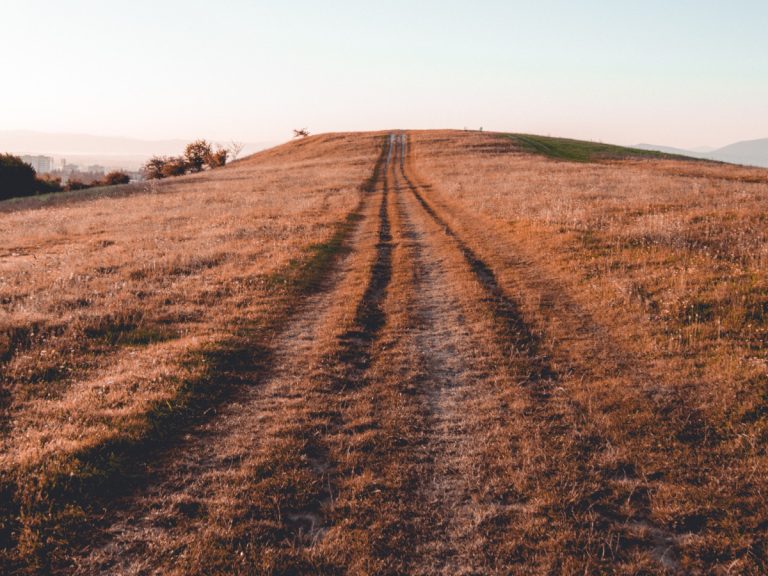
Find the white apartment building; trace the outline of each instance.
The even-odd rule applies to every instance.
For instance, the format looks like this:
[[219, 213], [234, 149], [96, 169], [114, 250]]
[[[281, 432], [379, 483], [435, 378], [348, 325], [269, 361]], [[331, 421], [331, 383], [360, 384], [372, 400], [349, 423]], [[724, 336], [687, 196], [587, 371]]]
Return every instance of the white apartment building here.
[[35, 171], [39, 174], [48, 173], [52, 171], [54, 162], [52, 157], [44, 156], [32, 156], [26, 155], [21, 157], [22, 161], [32, 166]]

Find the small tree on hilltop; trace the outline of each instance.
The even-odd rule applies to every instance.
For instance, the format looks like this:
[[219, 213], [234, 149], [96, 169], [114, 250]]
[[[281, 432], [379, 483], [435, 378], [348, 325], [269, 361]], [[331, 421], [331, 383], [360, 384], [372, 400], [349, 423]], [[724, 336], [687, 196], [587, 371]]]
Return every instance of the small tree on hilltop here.
[[191, 143], [185, 148], [184, 156], [187, 166], [191, 172], [200, 172], [208, 161], [213, 153], [211, 145], [205, 140], [198, 140]]
[[104, 179], [104, 185], [108, 186], [124, 184], [128, 184], [130, 181], [130, 176], [126, 173], [122, 171], [112, 171], [107, 174]]

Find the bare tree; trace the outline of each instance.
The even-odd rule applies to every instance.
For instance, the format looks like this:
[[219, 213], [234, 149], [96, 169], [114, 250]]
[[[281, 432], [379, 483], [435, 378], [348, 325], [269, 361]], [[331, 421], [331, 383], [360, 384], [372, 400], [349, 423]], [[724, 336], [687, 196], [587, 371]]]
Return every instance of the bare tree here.
[[300, 138], [298, 137], [304, 138], [309, 136], [310, 134], [308, 129], [307, 128], [304, 128], [300, 129], [295, 129], [293, 130], [294, 134], [294, 138]]
[[231, 141], [229, 145], [226, 149], [228, 153], [228, 157], [233, 161], [236, 160], [244, 148], [245, 144], [241, 142]]

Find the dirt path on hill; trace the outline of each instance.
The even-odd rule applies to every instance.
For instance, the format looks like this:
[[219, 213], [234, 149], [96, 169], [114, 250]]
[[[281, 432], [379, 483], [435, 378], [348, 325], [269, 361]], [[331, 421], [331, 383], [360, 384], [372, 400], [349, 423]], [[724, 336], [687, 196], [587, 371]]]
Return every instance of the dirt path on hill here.
[[[384, 169], [364, 205], [362, 220], [326, 289], [311, 297], [272, 345], [275, 369], [269, 374], [244, 374], [254, 382], [206, 423], [189, 431], [182, 443], [151, 468], [146, 488], [103, 514], [111, 521], [76, 560], [78, 574], [452, 574], [564, 573], [597, 569], [590, 554], [613, 555], [621, 538], [632, 537], [632, 550], [651, 559], [645, 568], [676, 571], [673, 538], [646, 520], [642, 482], [622, 474], [628, 489], [614, 493], [584, 464], [605, 442], [564, 393], [567, 378], [500, 278], [429, 196], [432, 187], [417, 180], [406, 134], [392, 134]], [[621, 514], [605, 503], [626, 497]]]
[[[456, 574], [493, 573], [498, 570], [496, 551], [479, 528], [482, 523], [508, 515], [510, 511], [499, 497], [483, 480], [488, 464], [486, 450], [503, 417], [504, 404], [498, 393], [498, 383], [504, 376], [499, 369], [497, 352], [488, 341], [487, 327], [473, 309], [477, 287], [461, 255], [447, 242], [444, 229], [432, 222], [409, 193], [402, 155], [399, 166], [402, 187], [400, 209], [403, 213], [404, 227], [412, 239], [412, 253], [416, 276], [414, 311], [413, 348], [419, 356], [421, 399], [425, 406], [425, 429], [424, 464], [416, 492], [420, 506], [414, 511], [419, 519], [419, 532], [409, 572], [424, 574]], [[406, 139], [401, 140], [401, 155], [405, 153]]]

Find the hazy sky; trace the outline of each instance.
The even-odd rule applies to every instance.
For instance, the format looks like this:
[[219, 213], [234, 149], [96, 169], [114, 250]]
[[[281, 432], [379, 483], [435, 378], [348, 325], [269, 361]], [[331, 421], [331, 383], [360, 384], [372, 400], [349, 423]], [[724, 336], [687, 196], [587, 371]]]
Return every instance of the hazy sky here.
[[288, 139], [292, 128], [307, 127], [313, 132], [397, 128], [470, 127], [580, 137], [626, 144], [645, 142], [680, 146], [723, 145], [739, 140], [768, 137], [768, 0], [421, 0], [358, 1], [159, 0], [0, 0], [0, 52], [3, 56], [0, 92], [0, 128], [121, 135], [151, 139], [200, 137], [254, 141]]

